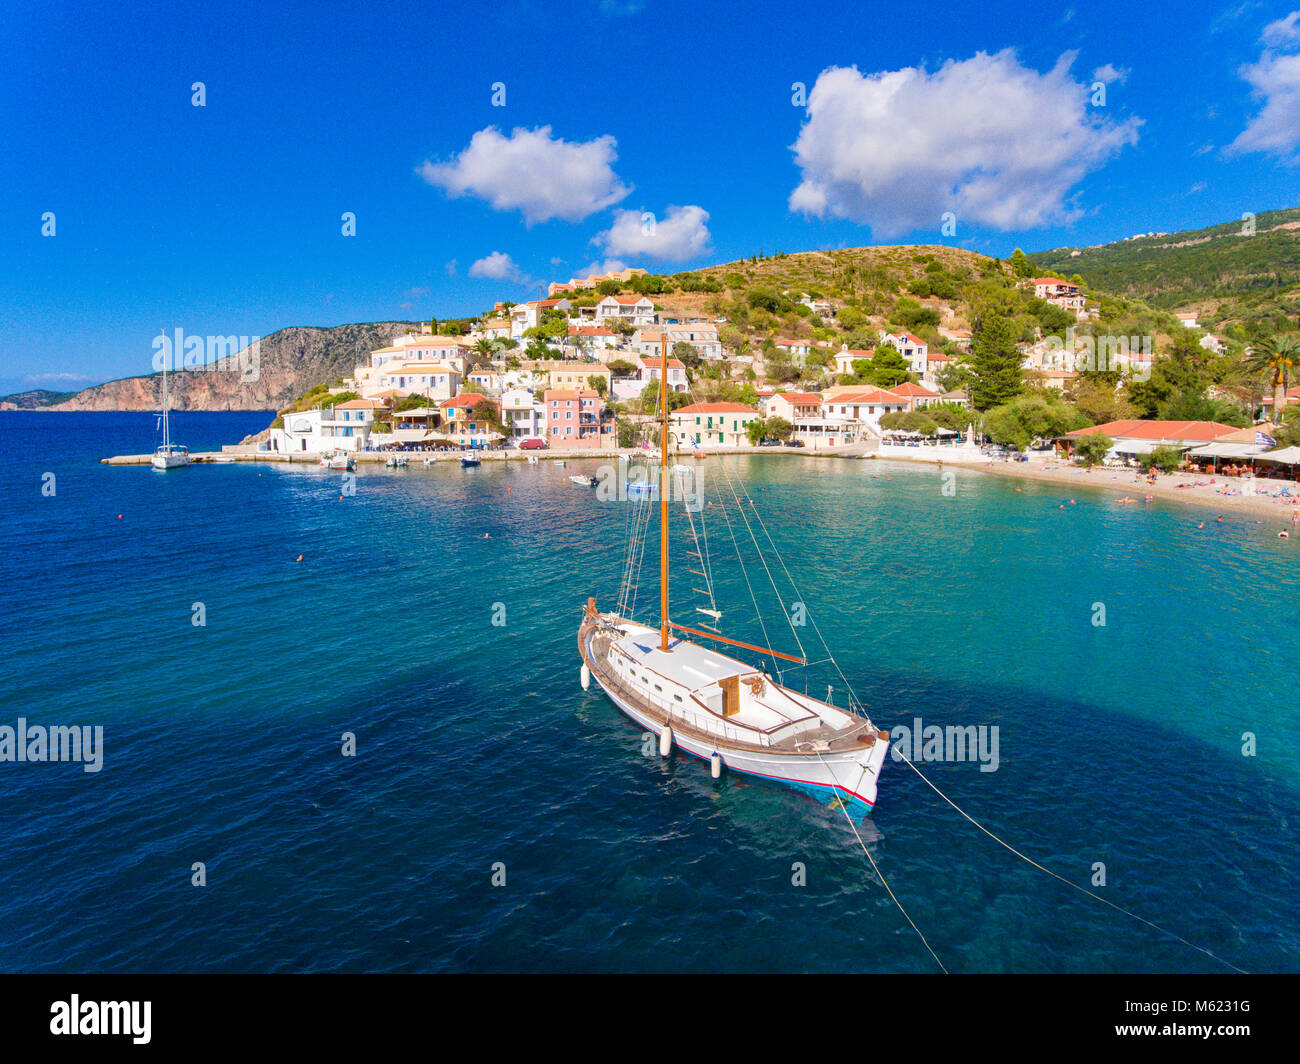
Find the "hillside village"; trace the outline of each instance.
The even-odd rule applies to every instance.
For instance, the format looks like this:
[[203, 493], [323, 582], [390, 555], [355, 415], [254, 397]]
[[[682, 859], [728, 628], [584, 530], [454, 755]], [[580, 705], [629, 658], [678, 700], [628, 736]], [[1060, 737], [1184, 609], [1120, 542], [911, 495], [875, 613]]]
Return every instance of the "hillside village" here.
[[474, 319], [425, 323], [372, 350], [348, 377], [316, 386], [277, 416], [264, 445], [278, 453], [508, 447], [595, 450], [637, 445], [657, 407], [660, 374], [666, 371], [674, 431], [683, 447], [733, 448], [771, 441], [824, 450], [899, 435], [926, 438], [953, 436], [974, 426], [985, 439], [1021, 448], [1091, 426], [1131, 419], [1201, 421], [1240, 428], [1271, 417], [1287, 443], [1298, 422], [1284, 416], [1300, 404], [1300, 386], [1290, 386], [1295, 344], [1287, 330], [1247, 345], [1238, 334], [1204, 329], [1194, 313], [1163, 310], [1092, 289], [1078, 274], [1067, 278], [1038, 268], [1020, 250], [1006, 262], [947, 247], [887, 247], [765, 256], [665, 277], [637, 268], [552, 282], [544, 299], [500, 303]]

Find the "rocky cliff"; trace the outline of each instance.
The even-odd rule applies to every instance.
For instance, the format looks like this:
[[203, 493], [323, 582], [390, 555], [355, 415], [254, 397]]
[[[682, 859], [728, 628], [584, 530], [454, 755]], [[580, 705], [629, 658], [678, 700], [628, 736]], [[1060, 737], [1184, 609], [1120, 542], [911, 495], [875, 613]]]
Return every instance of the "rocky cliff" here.
[[[367, 361], [371, 350], [384, 346], [394, 337], [410, 330], [419, 331], [418, 322], [382, 322], [341, 325], [333, 328], [289, 327], [260, 340], [255, 361], [246, 351], [207, 366], [168, 374], [169, 407], [176, 410], [257, 410], [282, 409], [313, 386], [350, 376], [357, 364]], [[106, 382], [83, 391], [46, 409], [73, 411], [158, 410], [161, 404], [161, 375], [156, 373]]]

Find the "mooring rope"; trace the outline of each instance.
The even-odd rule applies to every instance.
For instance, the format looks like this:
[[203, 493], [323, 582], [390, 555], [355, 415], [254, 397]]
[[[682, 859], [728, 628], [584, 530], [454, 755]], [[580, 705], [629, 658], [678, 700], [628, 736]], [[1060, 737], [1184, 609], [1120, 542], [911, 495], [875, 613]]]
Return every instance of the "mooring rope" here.
[[928, 785], [950, 806], [976, 827], [1002, 846], [1032, 866], [1065, 884], [1125, 915], [1200, 952], [1240, 974], [1249, 973], [1206, 949], [1159, 925], [1112, 902], [1050, 870], [1019, 851], [973, 818], [935, 785], [898, 747], [893, 747], [899, 757], [911, 767], [924, 782]]
[[[864, 843], [843, 799], [839, 799], [841, 808], [861, 848], [892, 900], [926, 948], [944, 974], [949, 974], [947, 969], [916, 924], [892, 890]], [[826, 763], [820, 752], [814, 746], [813, 751], [835, 782], [838, 788], [840, 785], [832, 767]]]

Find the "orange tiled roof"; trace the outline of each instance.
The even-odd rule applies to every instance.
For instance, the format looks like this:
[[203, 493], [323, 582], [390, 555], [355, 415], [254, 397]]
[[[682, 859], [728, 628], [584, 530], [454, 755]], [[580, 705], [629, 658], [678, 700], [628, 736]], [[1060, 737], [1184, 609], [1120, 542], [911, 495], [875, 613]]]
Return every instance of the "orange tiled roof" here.
[[1211, 441], [1236, 431], [1235, 427], [1208, 421], [1169, 421], [1134, 419], [1115, 421], [1074, 431], [1065, 435], [1072, 438], [1101, 433], [1113, 438], [1183, 441]]
[[672, 413], [676, 414], [699, 413], [760, 413], [755, 408], [742, 404], [730, 402], [701, 402], [682, 407]]

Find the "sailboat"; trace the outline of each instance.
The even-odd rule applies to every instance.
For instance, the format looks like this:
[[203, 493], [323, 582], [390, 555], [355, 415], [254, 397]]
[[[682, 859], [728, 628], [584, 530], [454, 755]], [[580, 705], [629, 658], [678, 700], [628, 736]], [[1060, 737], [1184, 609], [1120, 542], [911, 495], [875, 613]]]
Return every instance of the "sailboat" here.
[[167, 373], [168, 347], [164, 345], [164, 360], [162, 374], [162, 401], [161, 424], [163, 435], [163, 441], [150, 458], [153, 469], [164, 471], [183, 466], [187, 466], [192, 462], [187, 448], [171, 442], [169, 423]]
[[[879, 776], [889, 748], [889, 733], [876, 727], [858, 705], [841, 708], [824, 701], [784, 685], [763, 670], [704, 644], [701, 640], [807, 666], [806, 656], [784, 653], [724, 636], [718, 629], [694, 628], [675, 622], [669, 610], [669, 499], [670, 447], [665, 373], [660, 374], [661, 445], [658, 451], [660, 528], [659, 624], [633, 621], [625, 594], [615, 611], [600, 611], [595, 598], [587, 598], [578, 634], [582, 686], [587, 689], [592, 678], [623, 713], [658, 738], [660, 755], [668, 757], [674, 746], [709, 763], [714, 779], [726, 770], [796, 788], [842, 808], [854, 819], [869, 814], [876, 803]], [[627, 573], [645, 542], [633, 535], [629, 542]], [[718, 609], [696, 608], [716, 625], [722, 615]], [[661, 347], [667, 365], [666, 340]]]

